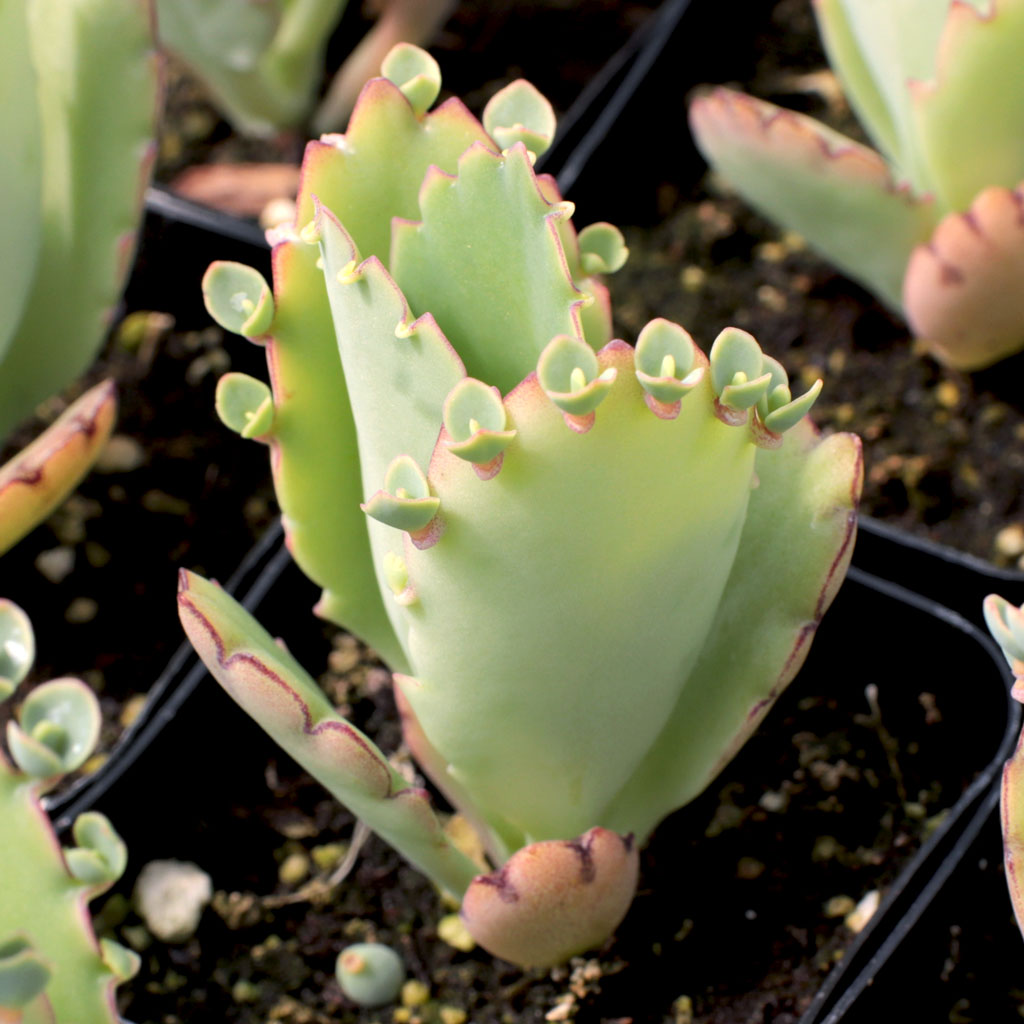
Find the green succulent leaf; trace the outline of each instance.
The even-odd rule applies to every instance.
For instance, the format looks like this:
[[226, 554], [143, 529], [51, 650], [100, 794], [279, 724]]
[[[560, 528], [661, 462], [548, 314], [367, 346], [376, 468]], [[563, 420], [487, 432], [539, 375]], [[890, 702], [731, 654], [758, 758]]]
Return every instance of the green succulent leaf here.
[[679, 401], [703, 379], [707, 361], [701, 356], [697, 367], [698, 351], [690, 335], [680, 326], [664, 319], [658, 318], [645, 325], [638, 337], [635, 353], [635, 373], [647, 394], [660, 403], [670, 406]]
[[274, 405], [270, 388], [263, 382], [244, 373], [233, 372], [224, 375], [218, 382], [216, 393], [215, 406], [218, 416], [224, 424], [245, 438], [260, 438], [270, 433], [274, 423]]
[[127, 864], [127, 848], [106, 817], [98, 812], [87, 812], [78, 816], [73, 825], [73, 834], [77, 847], [63, 850], [69, 870], [73, 877], [86, 884], [105, 888], [121, 877]]
[[427, 479], [414, 460], [407, 456], [399, 456], [391, 463], [386, 474], [383, 489], [375, 493], [362, 507], [365, 513], [375, 519], [396, 529], [412, 533], [424, 530], [436, 517], [440, 503], [439, 499], [431, 495]]
[[550, 342], [541, 353], [537, 366], [537, 378], [548, 397], [566, 414], [576, 417], [585, 417], [592, 413], [606, 397], [616, 377], [617, 369], [612, 367], [602, 370], [592, 349], [580, 339], [560, 334]]
[[521, 142], [535, 159], [548, 149], [554, 137], [556, 126], [556, 118], [550, 103], [532, 84], [524, 80], [518, 80], [509, 84], [494, 95], [485, 108], [482, 119], [485, 129], [504, 151]]
[[182, 572], [179, 593], [179, 610], [185, 631], [205, 664], [225, 689], [295, 760], [318, 778], [347, 808], [450, 893], [461, 894], [479, 869], [451, 845], [431, 809], [426, 791], [410, 785], [391, 765], [372, 741], [338, 715], [315, 682], [236, 601], [215, 585], [191, 573]]
[[141, 958], [137, 953], [110, 939], [104, 938], [100, 940], [101, 959], [104, 965], [118, 981], [128, 981], [137, 974], [141, 965]]
[[213, 319], [226, 330], [248, 337], [257, 337], [267, 333], [274, 319], [275, 309], [272, 291], [260, 273], [252, 268], [238, 263], [218, 260], [210, 266], [204, 275], [202, 285], [205, 306]]
[[459, 457], [475, 464], [487, 464], [492, 462], [508, 447], [515, 435], [515, 431], [506, 429], [507, 417], [499, 391], [473, 378], [466, 378], [458, 383], [446, 398], [443, 409], [443, 421], [449, 437], [445, 442], [446, 447]]
[[[69, 3], [64, 0], [17, 0], [3, 4], [5, 25], [0, 26], [5, 66], [11, 61], [11, 73], [30, 59], [36, 86], [5, 93], [3, 128], [26, 117], [36, 119], [41, 161], [22, 150], [22, 141], [5, 135], [0, 160], [4, 168], [37, 169], [37, 185], [9, 184], [2, 207], [5, 238], [15, 238], [27, 264], [35, 267], [29, 283], [18, 268], [11, 277], [29, 288], [8, 304], [6, 275], [0, 321], [7, 319], [7, 309], [21, 309], [17, 325], [10, 333], [0, 363], [0, 438], [41, 401], [65, 387], [91, 363], [106, 334], [111, 315], [132, 262], [136, 233], [154, 156], [161, 74], [154, 46], [150, 7], [145, 3], [112, 1]], [[7, 17], [17, 19], [17, 8], [27, 17], [28, 45], [23, 52], [24, 26], [11, 27]], [[35, 229], [20, 230], [31, 208], [39, 220]], [[27, 204], [16, 212], [6, 203], [23, 201]], [[5, 74], [1, 85], [16, 86]]]
[[435, 59], [419, 47], [409, 44], [398, 44], [390, 50], [381, 67], [382, 74], [396, 85], [409, 101], [415, 113], [420, 117], [426, 112], [437, 98], [441, 85], [441, 71]]
[[902, 282], [908, 257], [915, 246], [926, 241], [938, 219], [933, 200], [915, 197], [894, 178], [879, 154], [802, 115], [721, 87], [693, 102], [689, 113], [695, 140], [704, 156], [756, 209], [803, 236], [823, 256], [895, 309], [900, 307]]
[[65, 678], [45, 683], [35, 688], [21, 705], [17, 725], [13, 722], [8, 723], [8, 740], [14, 760], [28, 775], [43, 779], [75, 770], [82, 765], [92, 752], [99, 738], [100, 718], [98, 702], [92, 690], [80, 680]]
[[618, 270], [626, 263], [629, 251], [619, 229], [607, 222], [597, 222], [589, 225], [580, 232], [578, 238], [581, 266], [586, 274], [602, 274], [613, 273]]
[[[420, 193], [422, 221], [395, 223], [390, 271], [414, 314], [431, 313], [470, 375], [508, 392], [534, 368], [539, 353], [558, 334], [581, 335], [580, 308], [584, 299], [571, 280], [557, 226], [567, 209], [550, 203], [542, 194], [525, 149], [517, 145], [503, 158], [480, 146], [473, 146], [460, 158], [456, 177], [429, 171]], [[529, 296], [529, 301], [510, 303], [502, 296]], [[467, 251], [474, 253], [471, 261], [464, 259]]]
[[0, 598], [0, 702], [10, 696], [25, 677], [30, 669], [35, 657], [35, 646], [34, 633], [29, 618], [19, 606], [7, 599]]

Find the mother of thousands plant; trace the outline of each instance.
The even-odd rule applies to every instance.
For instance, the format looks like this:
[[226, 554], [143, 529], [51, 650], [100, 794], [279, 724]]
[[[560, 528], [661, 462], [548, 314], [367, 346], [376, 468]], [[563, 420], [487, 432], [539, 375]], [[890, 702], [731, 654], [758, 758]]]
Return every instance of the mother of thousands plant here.
[[295, 227], [274, 235], [274, 293], [256, 272], [236, 264], [213, 264], [204, 283], [209, 308], [222, 325], [266, 346], [273, 387], [234, 374], [221, 381], [218, 407], [227, 424], [270, 445], [278, 494], [295, 559], [324, 590], [318, 613], [363, 637], [393, 668], [406, 741], [425, 772], [479, 833], [492, 874], [447, 840], [423, 789], [406, 781], [368, 739], [340, 717], [300, 665], [218, 587], [183, 572], [179, 608], [189, 638], [226, 690], [357, 815], [461, 902], [464, 922], [481, 946], [520, 965], [550, 965], [605, 940], [628, 909], [637, 879], [638, 849], [661, 818], [702, 791], [751, 733], [796, 671], [849, 563], [861, 475], [860, 443], [848, 433], [821, 439], [805, 417], [821, 383], [794, 400], [784, 370], [743, 330], [725, 329], [705, 357], [682, 327], [658, 318], [643, 328], [635, 348], [612, 337], [609, 295], [596, 275], [617, 269], [627, 255], [616, 228], [598, 223], [577, 234], [554, 182], [531, 167], [554, 133], [552, 109], [530, 84], [514, 82], [489, 101], [480, 124], [456, 98], [427, 113], [441, 85], [437, 64], [415, 47], [397, 47], [362, 93], [347, 132], [308, 144]]
[[1024, 199], [1024, 87], [1020, 72], [1024, 38], [1024, 0], [813, 0], [828, 58], [877, 152], [805, 116], [722, 87], [693, 102], [689, 119], [698, 145], [706, 157], [757, 209], [804, 236], [820, 253], [894, 309], [902, 308], [911, 327], [938, 360], [956, 369], [977, 370], [1024, 348], [1024, 218], [1020, 217]]

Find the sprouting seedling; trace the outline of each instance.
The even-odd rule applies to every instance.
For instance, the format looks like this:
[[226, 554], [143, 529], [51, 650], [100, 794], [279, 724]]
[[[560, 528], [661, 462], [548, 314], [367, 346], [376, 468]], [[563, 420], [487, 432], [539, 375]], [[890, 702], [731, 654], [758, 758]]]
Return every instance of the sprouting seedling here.
[[633, 346], [613, 338], [607, 289], [597, 275], [617, 268], [626, 256], [620, 233], [605, 223], [578, 234], [553, 180], [534, 172], [534, 158], [552, 134], [550, 111], [534, 89], [515, 82], [491, 102], [480, 125], [456, 99], [428, 113], [386, 77], [368, 82], [346, 133], [308, 145], [295, 226], [275, 234], [273, 291], [254, 271], [214, 263], [204, 279], [208, 308], [224, 327], [239, 329], [231, 296], [242, 287], [256, 309], [266, 300], [253, 339], [267, 346], [273, 392], [234, 375], [224, 383], [249, 409], [228, 419], [269, 446], [291, 551], [324, 592], [317, 611], [362, 637], [393, 667], [405, 740], [424, 771], [476, 830], [493, 871], [486, 873], [447, 839], [423, 789], [400, 776], [370, 739], [341, 718], [295, 660], [214, 584], [183, 572], [178, 603], [188, 637], [226, 690], [363, 821], [454, 897], [475, 940], [496, 955], [526, 965], [551, 965], [603, 942], [626, 914], [638, 880], [638, 850], [661, 818], [700, 793], [749, 735], [796, 671], [851, 556], [861, 472], [859, 442], [847, 434], [820, 439], [805, 416], [821, 384], [794, 398], [785, 371], [745, 332], [727, 328], [705, 355], [680, 325], [652, 320]]
[[398, 998], [406, 976], [405, 964], [399, 954], [389, 947], [379, 943], [360, 943], [345, 948], [338, 956], [336, 964], [336, 974], [342, 990], [347, 997], [359, 1005], [371, 1008], [387, 1005]]
[[815, 0], [814, 8], [829, 60], [877, 152], [805, 116], [722, 87], [694, 100], [689, 123], [704, 155], [756, 208], [806, 237], [820, 253], [894, 309], [902, 309], [912, 329], [938, 360], [957, 369], [978, 370], [1024, 347], [1024, 296], [1017, 284], [1024, 273], [1024, 222], [1020, 219], [1024, 158], [1018, 127], [1024, 115], [1024, 90], [1013, 87], [1024, 40], [1024, 1], [1016, 0], [892, 0], [886, 3], [863, 3], [856, 0]]

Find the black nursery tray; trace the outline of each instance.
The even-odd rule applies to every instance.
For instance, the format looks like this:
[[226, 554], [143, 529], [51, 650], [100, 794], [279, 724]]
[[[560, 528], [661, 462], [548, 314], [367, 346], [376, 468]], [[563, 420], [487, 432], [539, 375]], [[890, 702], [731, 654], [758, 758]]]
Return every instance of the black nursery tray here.
[[[613, 945], [602, 954], [601, 994], [583, 998], [575, 1018], [581, 1024], [619, 1017], [659, 1024], [681, 994], [691, 997], [697, 1021], [725, 1021], [721, 1007], [798, 1015], [802, 1024], [822, 1023], [835, 1005], [866, 984], [878, 956], [921, 910], [937, 870], [986, 799], [1017, 728], [1018, 708], [1008, 700], [1005, 666], [990, 641], [959, 616], [854, 568], [820, 629], [807, 664], [754, 738], [703, 796], [664, 823], [645, 852], [640, 895]], [[458, 954], [436, 937], [439, 908], [428, 886], [375, 839], [366, 847], [357, 872], [331, 899], [333, 910], [283, 894], [276, 872], [283, 853], [350, 839], [353, 821], [282, 755], [186, 654], [181, 656], [181, 687], [171, 687], [127, 755], [113, 759], [102, 786], [65, 811], [61, 822], [94, 801], [126, 836], [135, 871], [150, 858], [192, 859], [211, 874], [216, 888], [245, 894], [251, 914], [231, 927], [210, 910], [198, 937], [166, 963], [151, 949], [150, 969], [202, 978], [209, 1010], [250, 1021], [209, 978], [215, 948], [259, 948], [274, 933], [303, 965], [300, 990], [324, 1013], [338, 1010], [330, 977], [334, 956], [354, 918], [369, 922], [378, 936], [401, 947], [415, 974], [481, 1024], [500, 1020], [501, 1009], [538, 1024], [560, 996], [558, 982], [537, 973], [525, 987], [515, 971], [480, 954]], [[254, 578], [246, 602], [314, 674], [324, 665], [331, 645], [323, 625], [295, 610], [311, 607], [318, 595], [283, 552], [265, 545], [265, 572]], [[399, 743], [393, 708], [386, 687], [353, 699], [353, 716], [390, 751]], [[874, 888], [882, 894], [879, 909], [857, 937], [826, 918], [821, 907], [836, 895], [858, 900]], [[173, 994], [149, 995], [159, 978], [137, 981], [125, 1014], [135, 1020], [192, 1011]], [[244, 959], [231, 968], [257, 980], [271, 1002], [251, 1007], [253, 1014], [297, 993], [275, 965]], [[877, 686], [877, 716], [865, 694], [867, 685]], [[469, 991], [457, 987], [458, 978], [472, 978]]]

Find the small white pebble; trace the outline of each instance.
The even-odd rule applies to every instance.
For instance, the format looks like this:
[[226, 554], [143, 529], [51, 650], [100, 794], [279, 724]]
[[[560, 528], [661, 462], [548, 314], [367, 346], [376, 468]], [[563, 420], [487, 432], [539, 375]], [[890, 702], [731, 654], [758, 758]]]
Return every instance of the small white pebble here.
[[183, 942], [194, 934], [203, 910], [212, 898], [212, 883], [209, 875], [193, 863], [170, 860], [158, 860], [147, 863], [140, 873], [135, 886], [134, 901], [136, 908], [153, 935], [165, 942]]
[[852, 912], [845, 917], [844, 923], [850, 930], [856, 934], [862, 931], [879, 907], [881, 894], [879, 890], [871, 890], [863, 897]]
[[146, 457], [144, 448], [136, 439], [120, 434], [114, 434], [107, 442], [99, 454], [94, 467], [99, 473], [111, 473], [128, 472], [136, 469], [144, 463]]
[[50, 583], [59, 583], [71, 573], [74, 567], [75, 555], [73, 548], [66, 546], [62, 546], [42, 551], [35, 559], [35, 567]]

